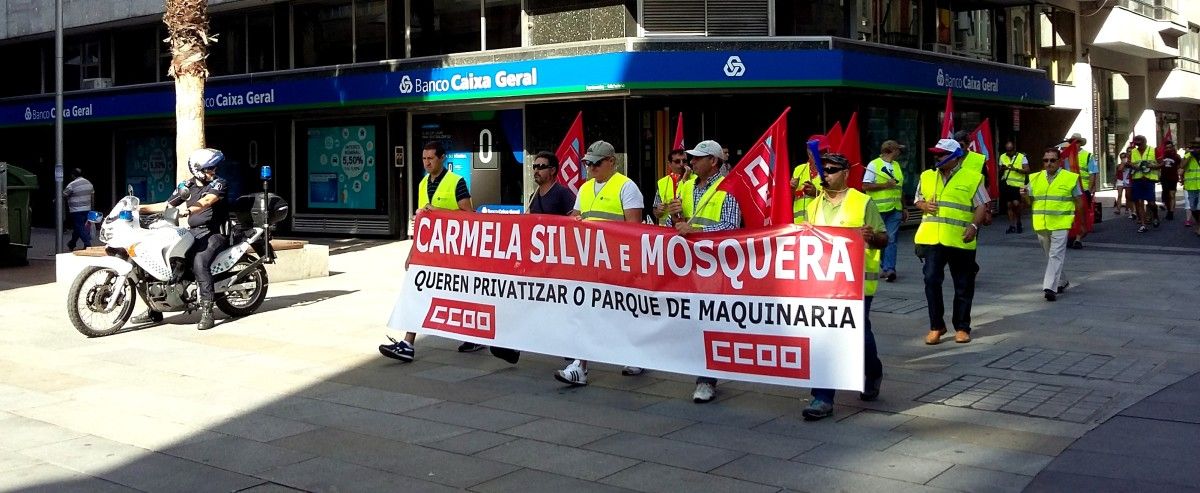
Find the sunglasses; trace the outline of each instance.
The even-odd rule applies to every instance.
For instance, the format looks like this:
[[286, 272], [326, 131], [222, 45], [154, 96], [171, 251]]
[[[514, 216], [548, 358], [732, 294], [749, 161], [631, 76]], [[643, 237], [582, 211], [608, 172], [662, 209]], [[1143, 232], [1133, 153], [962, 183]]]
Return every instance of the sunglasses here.
[[533, 164], [532, 169], [537, 170], [544, 170], [551, 169], [554, 167], [553, 166], [546, 164], [542, 164], [540, 165], [534, 165]]
[[1051, 158], [1049, 159], [1043, 158], [1042, 162], [1045, 163], [1055, 162], [1059, 160], [1056, 158]]
[[600, 166], [603, 162], [603, 160], [599, 161], [593, 161], [583, 160], [582, 163], [587, 167], [596, 167]]
[[825, 174], [836, 174], [846, 170], [846, 168], [838, 167], [828, 167], [826, 168], [825, 169]]

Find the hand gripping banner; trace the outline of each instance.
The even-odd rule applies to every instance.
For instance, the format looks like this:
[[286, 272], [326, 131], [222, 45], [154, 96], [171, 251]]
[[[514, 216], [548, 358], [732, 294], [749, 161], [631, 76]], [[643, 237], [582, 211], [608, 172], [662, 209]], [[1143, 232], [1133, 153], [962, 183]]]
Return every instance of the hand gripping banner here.
[[414, 242], [400, 294], [388, 324], [392, 328], [489, 345], [687, 374], [795, 386], [862, 390], [863, 380], [863, 241], [855, 229], [790, 224], [766, 228], [680, 236], [673, 229], [649, 225], [585, 221], [550, 215], [489, 215], [423, 210], [416, 218]]

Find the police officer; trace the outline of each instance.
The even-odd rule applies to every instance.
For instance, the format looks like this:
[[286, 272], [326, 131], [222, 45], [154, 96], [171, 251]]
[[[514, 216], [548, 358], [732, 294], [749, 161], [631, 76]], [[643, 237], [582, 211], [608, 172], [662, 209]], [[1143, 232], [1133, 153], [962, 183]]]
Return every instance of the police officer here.
[[[195, 240], [187, 253], [192, 259], [192, 270], [197, 282], [200, 314], [197, 330], [207, 330], [214, 326], [213, 312], [214, 284], [210, 266], [216, 255], [227, 246], [227, 240], [219, 231], [228, 219], [227, 203], [224, 199], [228, 189], [227, 181], [217, 176], [217, 167], [225, 158], [220, 150], [206, 148], [196, 150], [189, 156], [188, 165], [193, 176], [165, 202], [143, 205], [138, 209], [144, 213], [162, 212], [167, 206], [175, 207], [187, 205], [179, 211], [179, 216], [188, 218], [188, 225]], [[150, 309], [133, 319], [134, 324], [162, 321], [162, 314]], [[184, 187], [187, 192], [186, 198], [182, 192]]]

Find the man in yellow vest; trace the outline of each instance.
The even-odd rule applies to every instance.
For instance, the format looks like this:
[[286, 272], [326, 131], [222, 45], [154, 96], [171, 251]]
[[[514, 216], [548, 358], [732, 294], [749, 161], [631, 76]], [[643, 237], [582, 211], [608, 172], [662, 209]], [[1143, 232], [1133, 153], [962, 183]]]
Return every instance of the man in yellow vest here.
[[1146, 136], [1136, 135], [1132, 140], [1132, 146], [1129, 150], [1131, 164], [1134, 168], [1130, 197], [1133, 201], [1139, 224], [1138, 233], [1145, 233], [1149, 230], [1146, 225], [1159, 226], [1158, 208], [1155, 190], [1158, 182], [1161, 166], [1157, 161], [1154, 148], [1147, 146]]
[[[807, 217], [813, 225], [858, 228], [866, 245], [864, 268], [864, 390], [860, 395], [860, 400], [871, 401], [878, 397], [882, 379], [882, 364], [878, 357], [876, 343], [872, 330], [869, 314], [871, 304], [878, 285], [881, 249], [887, 247], [888, 235], [884, 221], [871, 197], [846, 185], [850, 164], [845, 157], [839, 154], [824, 154], [821, 159], [824, 169], [823, 193], [809, 204]], [[810, 403], [802, 412], [803, 419], [811, 421], [823, 419], [832, 415], [835, 389], [812, 389]]]
[[656, 222], [661, 225], [668, 225], [668, 218], [664, 211], [664, 206], [678, 197], [678, 190], [684, 181], [694, 179], [694, 175], [690, 173], [687, 164], [687, 155], [684, 149], [676, 149], [671, 151], [668, 157], [668, 174], [657, 181], [657, 191], [653, 205], [653, 212]]
[[971, 309], [978, 266], [975, 262], [976, 250], [976, 238], [980, 224], [986, 220], [990, 199], [981, 174], [962, 167], [966, 152], [956, 140], [942, 138], [930, 151], [935, 157], [935, 166], [921, 174], [915, 198], [915, 206], [923, 211], [922, 219], [914, 238], [918, 256], [924, 260], [923, 272], [928, 310], [931, 328], [925, 339], [926, 344], [938, 344], [942, 335], [947, 331], [944, 319], [944, 304], [942, 294], [945, 267], [949, 265], [955, 291], [953, 304], [952, 323], [955, 330], [955, 343], [968, 343], [971, 339]]
[[[473, 209], [470, 195], [465, 182], [462, 177], [448, 170], [444, 165], [446, 151], [441, 142], [431, 141], [424, 145], [422, 152], [422, 164], [427, 174], [420, 182], [417, 190], [418, 198], [418, 209], [434, 210], [453, 210], [471, 212]], [[380, 345], [378, 349], [382, 355], [404, 362], [412, 362], [415, 356], [415, 333], [410, 332], [405, 334], [404, 340], [398, 341], [388, 335], [391, 344]], [[464, 341], [458, 348], [458, 352], [472, 352], [482, 350], [486, 346]]]
[[903, 193], [904, 177], [901, 164], [897, 161], [905, 148], [894, 140], [888, 140], [882, 143], [880, 156], [869, 163], [865, 170], [863, 181], [863, 189], [871, 199], [883, 219], [888, 234], [888, 244], [882, 252], [881, 269], [880, 277], [890, 283], [896, 280], [897, 238], [899, 227], [906, 214], [904, 209], [902, 197]]
[[[731, 195], [718, 189], [724, 177], [720, 172], [722, 168], [722, 147], [716, 141], [706, 140], [697, 144], [695, 148], [687, 151], [695, 179], [681, 183], [679, 195], [665, 206], [668, 224], [676, 228], [681, 236], [699, 232], [727, 231], [740, 228], [742, 222], [740, 209], [735, 198]], [[697, 377], [693, 399], [696, 404], [710, 402], [715, 396], [716, 379], [709, 377]]]
[[[582, 163], [587, 169], [589, 178], [580, 189], [573, 209], [569, 215], [592, 221], [622, 221], [634, 223], [641, 223], [644, 201], [642, 193], [631, 179], [616, 171], [615, 147], [611, 144], [601, 140], [590, 145], [582, 159]], [[563, 369], [555, 371], [555, 379], [572, 386], [587, 386], [587, 361], [575, 359]], [[625, 375], [637, 375], [643, 372], [642, 368], [627, 366], [621, 371]]]
[[1021, 221], [1021, 210], [1024, 201], [1020, 191], [1028, 181], [1028, 176], [1030, 172], [1029, 161], [1025, 155], [1016, 151], [1013, 140], [1008, 140], [1005, 145], [1005, 152], [999, 156], [999, 162], [1001, 173], [1000, 194], [1001, 202], [1006, 205], [1009, 224], [1006, 234], [1019, 233], [1023, 232]]
[[1200, 136], [1193, 139], [1189, 147], [1183, 154], [1183, 162], [1181, 166], [1179, 180], [1183, 185], [1186, 195], [1185, 205], [1190, 216], [1184, 226], [1195, 227], [1194, 232], [1200, 237]]
[[1084, 207], [1082, 191], [1078, 174], [1062, 169], [1063, 165], [1061, 153], [1056, 147], [1045, 150], [1042, 160], [1045, 170], [1030, 175], [1029, 184], [1021, 189], [1021, 194], [1032, 200], [1032, 213], [1031, 222], [1048, 260], [1043, 279], [1043, 290], [1045, 299], [1052, 302], [1056, 300], [1058, 293], [1062, 293], [1069, 284], [1063, 269], [1068, 241], [1068, 234], [1074, 220], [1077, 206]]
[[[816, 181], [811, 168], [812, 156], [809, 156], [809, 160], [797, 166], [793, 171], [791, 185], [795, 192], [794, 194], [793, 215], [795, 224], [800, 224], [806, 222], [806, 216], [807, 206], [817, 194]], [[823, 153], [828, 151], [830, 146], [825, 135], [816, 134], [809, 137], [809, 141], [817, 140], [818, 144], [818, 152]], [[806, 145], [806, 154], [808, 153]]]

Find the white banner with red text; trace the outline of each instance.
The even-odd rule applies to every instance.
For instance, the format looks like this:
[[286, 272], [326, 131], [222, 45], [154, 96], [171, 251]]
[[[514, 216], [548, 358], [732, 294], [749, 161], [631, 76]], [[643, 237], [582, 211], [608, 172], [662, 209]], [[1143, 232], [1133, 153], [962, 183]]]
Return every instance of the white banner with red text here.
[[861, 390], [863, 385], [863, 240], [856, 229], [794, 225], [682, 236], [673, 229], [641, 224], [584, 221], [551, 215], [494, 215], [430, 211], [418, 213], [405, 282], [388, 324], [390, 328], [527, 351], [693, 375], [794, 386]]

